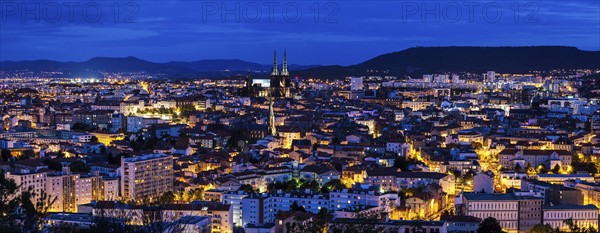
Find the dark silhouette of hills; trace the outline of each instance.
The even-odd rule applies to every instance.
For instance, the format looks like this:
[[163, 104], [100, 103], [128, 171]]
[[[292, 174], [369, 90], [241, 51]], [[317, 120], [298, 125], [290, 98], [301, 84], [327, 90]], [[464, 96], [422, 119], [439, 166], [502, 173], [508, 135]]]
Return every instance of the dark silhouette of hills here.
[[[166, 63], [167, 65], [184, 68], [190, 69], [201, 72], [226, 71], [224, 70], [233, 71], [240, 71], [263, 72], [270, 72], [272, 65], [267, 65], [235, 59], [217, 59], [213, 60], [204, 60], [189, 62], [170, 62]], [[311, 68], [317, 66], [305, 66], [292, 64], [287, 66], [291, 70], [297, 70]]]
[[180, 72], [185, 71], [184, 69], [171, 67], [167, 65], [159, 63], [155, 63], [143, 60], [133, 57], [115, 58], [101, 57], [97, 57], [86, 61], [80, 62], [61, 62], [46, 60], [20, 61], [6, 61], [0, 62], [0, 70], [19, 70], [42, 71], [56, 71], [71, 72], [94, 71], [119, 72], [168, 72], [166, 71]]
[[[18, 70], [43, 71], [60, 71], [68, 73], [105, 72], [137, 72], [160, 73], [188, 76], [200, 75], [223, 76], [233, 73], [244, 73], [250, 71], [255, 73], [270, 72], [271, 66], [236, 59], [226, 60], [204, 60], [188, 62], [177, 62], [157, 63], [144, 60], [134, 57], [113, 58], [103, 57], [97, 57], [86, 61], [80, 62], [60, 62], [48, 60], [16, 61], [6, 61], [0, 62], [0, 70]], [[313, 66], [289, 65], [289, 70], [305, 69]]]
[[480, 73], [490, 70], [506, 73], [525, 73], [531, 71], [561, 69], [600, 68], [600, 51], [586, 51], [580, 50], [575, 47], [557, 46], [531, 46], [529, 47], [416, 47], [397, 52], [381, 55], [359, 64], [348, 66], [326, 66], [297, 71], [295, 75], [303, 76], [330, 77], [338, 78], [347, 76], [366, 75], [418, 75], [428, 73], [467, 72]]
[[[290, 65], [292, 76], [326, 78], [342, 78], [348, 76], [375, 75], [391, 75], [395, 76], [410, 75], [419, 75], [427, 73], [465, 72], [480, 73], [490, 70], [505, 73], [526, 73], [530, 71], [561, 69], [577, 69], [581, 68], [600, 69], [600, 51], [583, 51], [574, 47], [558, 46], [531, 46], [529, 47], [417, 47], [378, 56], [359, 64], [348, 66], [310, 66]], [[48, 60], [20, 61], [6, 61], [0, 62], [0, 70], [60, 71], [70, 74], [109, 72], [141, 72], [169, 74], [176, 77], [227, 77], [243, 75], [248, 71], [262, 75], [269, 72], [272, 66], [235, 59], [203, 60], [188, 62], [178, 62], [156, 63], [133, 57], [115, 58], [97, 57], [83, 62], [60, 62]]]

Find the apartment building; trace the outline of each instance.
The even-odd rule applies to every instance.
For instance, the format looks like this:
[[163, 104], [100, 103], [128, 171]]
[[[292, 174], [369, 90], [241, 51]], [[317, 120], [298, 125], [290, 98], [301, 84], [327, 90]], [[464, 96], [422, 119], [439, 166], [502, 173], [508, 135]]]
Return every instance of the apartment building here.
[[543, 209], [543, 223], [548, 224], [552, 226], [552, 228], [557, 228], [565, 232], [570, 230], [568, 226], [563, 222], [567, 219], [572, 219], [574, 224], [582, 228], [586, 228], [593, 227], [594, 229], [598, 229], [598, 208], [595, 206], [590, 204], [588, 205], [563, 205], [545, 206]]
[[119, 189], [118, 179], [101, 177], [99, 174], [91, 174], [71, 173], [69, 163], [66, 162], [62, 164], [62, 171], [58, 172], [42, 169], [34, 171], [26, 169], [21, 169], [16, 172], [6, 172], [6, 178], [14, 180], [21, 192], [31, 191], [35, 194], [32, 201], [37, 202], [42, 192], [45, 192], [48, 198], [53, 201], [49, 211], [56, 212], [76, 212], [78, 205], [90, 203], [95, 200], [114, 200], [118, 199]]
[[489, 217], [493, 217], [497, 219], [504, 230], [510, 233], [515, 232], [525, 232], [531, 229], [534, 225], [542, 223], [542, 209], [543, 199], [534, 197], [524, 196], [519, 196], [512, 193], [508, 194], [467, 193], [462, 194], [462, 204], [460, 210], [461, 213], [468, 216], [473, 216], [482, 219]]
[[234, 192], [227, 192], [223, 194], [222, 199], [223, 203], [226, 204], [231, 205], [232, 207], [233, 223], [238, 227], [243, 227], [242, 215], [243, 213], [242, 200], [250, 194], [248, 194], [242, 191], [236, 191]]
[[572, 155], [570, 152], [563, 150], [532, 150], [526, 149], [522, 150], [518, 149], [503, 149], [499, 154], [500, 164], [504, 167], [509, 169], [513, 169], [517, 163], [523, 169], [528, 166], [537, 167], [540, 165], [546, 166], [546, 168], [551, 169], [558, 165], [562, 170], [566, 170], [569, 165], [571, 165], [572, 159]]
[[[23, 169], [13, 172], [5, 172], [5, 179], [12, 179], [15, 183], [18, 188], [18, 192], [22, 192], [31, 191], [36, 194], [39, 194], [43, 191], [48, 192], [46, 188], [46, 179], [47, 173], [43, 171], [31, 171], [28, 169]], [[35, 203], [38, 200], [38, 196], [36, 195], [32, 201]]]
[[397, 193], [381, 193], [378, 188], [372, 187], [369, 188], [357, 188], [348, 190], [348, 189], [332, 191], [329, 194], [330, 210], [337, 210], [349, 208], [354, 207], [365, 207], [370, 206], [383, 207], [385, 211], [388, 211], [390, 206], [397, 206], [401, 203]]
[[123, 198], [134, 200], [140, 200], [146, 198], [154, 198], [158, 197], [164, 193], [169, 191], [173, 191], [173, 180], [174, 176], [173, 165], [173, 156], [162, 154], [146, 154], [144, 155], [128, 158], [123, 158], [121, 162], [121, 194]]
[[570, 180], [563, 182], [565, 186], [574, 188], [582, 192], [583, 196], [583, 205], [587, 205], [591, 204], [596, 206], [600, 206], [600, 183], [589, 182], [577, 180]]
[[286, 193], [278, 193], [272, 194], [265, 193], [258, 195], [252, 195], [242, 199], [242, 225], [253, 224], [274, 223], [275, 221], [276, 214], [281, 211], [290, 211], [293, 204], [295, 203], [299, 206], [303, 207], [307, 212], [314, 213], [318, 213], [321, 209], [329, 206], [329, 198], [320, 194], [302, 193], [298, 192]]

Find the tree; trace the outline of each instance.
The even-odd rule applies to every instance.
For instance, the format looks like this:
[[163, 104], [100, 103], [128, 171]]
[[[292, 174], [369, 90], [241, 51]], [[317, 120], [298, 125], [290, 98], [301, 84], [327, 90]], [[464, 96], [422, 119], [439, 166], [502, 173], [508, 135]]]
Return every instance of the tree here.
[[382, 226], [380, 221], [373, 219], [357, 218], [352, 219], [339, 219], [333, 220], [329, 226], [329, 232], [338, 233], [370, 233], [393, 232], [399, 232], [398, 229], [391, 228]]
[[329, 193], [329, 191], [335, 190], [339, 190], [346, 189], [346, 187], [339, 179], [336, 179], [332, 180], [323, 185], [322, 189], [320, 190], [324, 193]]
[[290, 207], [291, 210], [293, 211], [297, 211], [306, 212], [305, 208], [303, 206], [299, 206], [297, 202], [298, 201], [294, 201]]
[[556, 164], [552, 170], [552, 173], [557, 174], [559, 174], [560, 170], [560, 165], [558, 164]]
[[[30, 189], [23, 192], [19, 192], [19, 188], [13, 180], [6, 179], [4, 173], [0, 173], [0, 217], [0, 228], [2, 232], [38, 232], [42, 230], [42, 220], [56, 199], [57, 198], [51, 199], [43, 190], [40, 194], [35, 193]], [[31, 200], [36, 198], [37, 196], [37, 200], [35, 203]]]
[[13, 198], [18, 195], [18, 187], [14, 181], [5, 178], [5, 174], [0, 171], [0, 217], [0, 226], [3, 231], [10, 232], [19, 232], [19, 228], [17, 222], [17, 210], [20, 205], [19, 198]]
[[548, 172], [548, 170], [544, 164], [540, 164], [538, 167], [538, 171], [537, 169], [538, 174], [544, 174]]
[[579, 232], [580, 230], [579, 226], [576, 225], [572, 218], [568, 218], [570, 219], [566, 219], [562, 222], [566, 225], [567, 225], [571, 232]]
[[[43, 225], [43, 219], [46, 215], [54, 203], [57, 199], [57, 197], [52, 198], [49, 196], [42, 189], [41, 193], [34, 193], [31, 189], [21, 194], [22, 222], [24, 228], [26, 229], [25, 232], [34, 232], [42, 229]], [[37, 198], [36, 203], [32, 202], [33, 198]]]
[[407, 171], [409, 167], [410, 164], [414, 164], [416, 161], [417, 160], [408, 159], [405, 157], [397, 157], [394, 161], [394, 165], [392, 165], [396, 168], [400, 168], [402, 172], [403, 171]]
[[[188, 216], [179, 217], [165, 214], [164, 205], [153, 203], [148, 203], [144, 205], [132, 208], [126, 207], [129, 211], [111, 211], [109, 212], [104, 209], [98, 209], [95, 215], [93, 224], [87, 232], [94, 233], [115, 233], [119, 232], [126, 233], [175, 233], [184, 232], [184, 224], [190, 223], [193, 219]], [[139, 225], [129, 225], [132, 221], [141, 223]]]
[[551, 233], [558, 232], [553, 229], [551, 225], [547, 224], [536, 224], [533, 228], [528, 231], [528, 233]]
[[204, 189], [200, 188], [195, 188], [195, 189], [191, 191], [191, 196], [190, 194], [191, 201], [198, 200], [203, 200], [203, 197]]
[[308, 189], [314, 192], [318, 192], [320, 188], [320, 185], [317, 181], [313, 180], [309, 181], [311, 182], [301, 182], [300, 188], [298, 189], [303, 190], [304, 190]]
[[310, 221], [304, 232], [324, 232], [329, 221], [333, 218], [333, 214], [326, 208], [321, 208], [317, 214], [316, 218], [317, 219], [313, 218], [313, 221]]
[[529, 164], [528, 164], [525, 169], [527, 173], [527, 175], [528, 175], [532, 176], [536, 174], [537, 171], [536, 171], [534, 167], [533, 167]]
[[522, 172], [523, 168], [522, 167], [519, 163], [516, 163], [514, 167], [515, 172]]
[[238, 190], [243, 191], [247, 193], [255, 193], [255, 191], [251, 185], [247, 184], [243, 184], [243, 186], [242, 184]]
[[590, 227], [585, 227], [581, 229], [581, 232], [586, 233], [599, 233], [597, 232], [599, 231], [592, 226], [588, 226]]
[[71, 172], [84, 172], [86, 173], [90, 171], [90, 169], [85, 162], [84, 162], [80, 160], [75, 160], [77, 161], [73, 161], [69, 166]]
[[[596, 175], [594, 174], [598, 173], [598, 171], [596, 165], [593, 163], [588, 163], [586, 167], [586, 170], [593, 175]], [[576, 169], [573, 169], [572, 172], [573, 174], [576, 173]]]
[[11, 152], [7, 149], [2, 149], [1, 151], [1, 155], [4, 162], [8, 161], [12, 156]]
[[17, 158], [17, 160], [21, 160], [26, 159], [33, 158], [35, 157], [35, 153], [32, 149], [28, 149], [23, 151], [22, 151], [20, 155]]
[[98, 215], [94, 217], [93, 222], [88, 231], [90, 233], [109, 233], [128, 232], [132, 232], [132, 229], [125, 222], [129, 219], [123, 218], [118, 218], [115, 216], [107, 216], [105, 209], [100, 209], [97, 211]]
[[476, 150], [479, 150], [483, 148], [482, 144], [478, 142], [473, 142], [471, 143], [472, 147]]
[[174, 202], [175, 198], [175, 194], [173, 192], [169, 191], [164, 193], [159, 197], [158, 202], [161, 204], [170, 204]]
[[142, 207], [142, 211], [139, 215], [142, 224], [140, 229], [142, 232], [153, 233], [170, 233], [181, 232], [184, 230], [180, 224], [183, 218], [177, 220], [173, 219], [168, 219], [164, 213], [164, 209], [162, 205], [157, 206], [146, 206]]
[[492, 217], [487, 217], [489, 218], [484, 219], [479, 225], [477, 232], [478, 233], [501, 233], [503, 232], [501, 227], [499, 223], [496, 219]]
[[95, 127], [91, 125], [89, 125], [85, 123], [80, 122], [75, 122], [71, 128], [72, 131], [78, 131], [80, 132], [91, 131], [95, 130]]

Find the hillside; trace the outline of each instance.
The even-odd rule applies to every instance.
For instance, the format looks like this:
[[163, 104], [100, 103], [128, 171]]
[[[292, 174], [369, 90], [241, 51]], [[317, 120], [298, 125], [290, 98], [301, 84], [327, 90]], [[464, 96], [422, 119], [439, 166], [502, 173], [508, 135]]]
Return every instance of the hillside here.
[[506, 73], [524, 73], [537, 70], [590, 68], [600, 68], [600, 51], [583, 51], [574, 47], [554, 46], [535, 46], [533, 47], [416, 47], [397, 52], [381, 55], [359, 64], [344, 67], [340, 66], [329, 66], [313, 68], [299, 71], [297, 75], [306, 76], [330, 76], [341, 77], [353, 75], [417, 75], [425, 73], [466, 72], [480, 73], [490, 70]]
[[[492, 70], [502, 73], [524, 73], [541, 70], [591, 68], [589, 69], [600, 69], [600, 51], [583, 51], [574, 47], [558, 46], [533, 46], [529, 47], [417, 47], [381, 55], [358, 64], [349, 66], [312, 66], [290, 65], [291, 75], [302, 77], [331, 78], [342, 78], [347, 76], [384, 75], [401, 76], [406, 75], [417, 76], [427, 73], [463, 72], [480, 73]], [[156, 63], [133, 57], [117, 58], [98, 57], [82, 62], [61, 62], [46, 60], [24, 61], [6, 61], [0, 62], [0, 70], [6, 71], [19, 70], [42, 71], [62, 71], [67, 74], [94, 73], [103, 71], [114, 72], [137, 72], [160, 73], [175, 77], [227, 77], [244, 75], [248, 70], [262, 77], [270, 72], [271, 66], [236, 59], [204, 60], [185, 62], [178, 62]]]

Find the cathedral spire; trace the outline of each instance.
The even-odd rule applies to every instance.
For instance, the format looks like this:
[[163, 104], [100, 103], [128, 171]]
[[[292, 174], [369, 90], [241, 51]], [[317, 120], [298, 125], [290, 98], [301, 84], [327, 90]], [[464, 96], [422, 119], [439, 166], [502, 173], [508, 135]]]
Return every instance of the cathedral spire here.
[[275, 123], [274, 109], [273, 104], [273, 97], [269, 97], [269, 113], [268, 122], [268, 126], [270, 133], [271, 136], [276, 136], [277, 134]]
[[279, 75], [277, 64], [277, 62], [276, 49], [274, 52], [274, 58], [272, 71], [271, 75], [274, 76]]
[[286, 50], [284, 50], [283, 69], [282, 67], [282, 70], [281, 75], [284, 76], [289, 76], [289, 73], [287, 67]]

